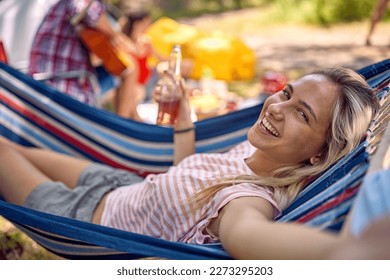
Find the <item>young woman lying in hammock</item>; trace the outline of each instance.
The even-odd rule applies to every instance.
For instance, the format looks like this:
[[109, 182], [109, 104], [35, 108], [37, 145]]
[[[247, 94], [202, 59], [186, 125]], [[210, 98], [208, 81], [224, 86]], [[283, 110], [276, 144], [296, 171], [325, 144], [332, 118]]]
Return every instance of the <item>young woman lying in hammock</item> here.
[[326, 256], [337, 243], [336, 237], [300, 225], [287, 223], [283, 224], [272, 222], [296, 196], [306, 183], [352, 150], [359, 143], [378, 107], [377, 99], [363, 78], [351, 70], [339, 68], [318, 71], [287, 84], [285, 89], [273, 95], [267, 99], [257, 121], [248, 132], [248, 141], [242, 143], [223, 154], [194, 154], [194, 127], [190, 117], [190, 110], [184, 84], [179, 117], [175, 125], [175, 166], [170, 168], [167, 173], [141, 178], [130, 172], [119, 170], [45, 150], [23, 147], [4, 140], [0, 142], [0, 156], [3, 163], [0, 167], [0, 193], [7, 201], [47, 212], [165, 239], [183, 242], [198, 243], [222, 242], [225, 249], [235, 258], [281, 258], [285, 259], [320, 258]]

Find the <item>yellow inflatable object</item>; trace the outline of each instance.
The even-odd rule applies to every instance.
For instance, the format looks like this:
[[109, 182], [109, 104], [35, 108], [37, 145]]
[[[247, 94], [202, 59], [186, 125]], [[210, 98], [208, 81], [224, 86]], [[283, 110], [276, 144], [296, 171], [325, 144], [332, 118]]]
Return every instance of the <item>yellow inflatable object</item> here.
[[[191, 78], [196, 79], [201, 79], [206, 69], [208, 73], [212, 73], [213, 78], [227, 81], [252, 79], [255, 74], [256, 57], [254, 53], [240, 38], [219, 32], [208, 32], [200, 30], [193, 26], [182, 24], [170, 18], [163, 17], [153, 23], [149, 28], [147, 32], [153, 45], [160, 54], [167, 57], [175, 44], [180, 44], [182, 47], [183, 58], [193, 60], [193, 68], [191, 74]], [[151, 59], [151, 64], [155, 64], [156, 60]]]
[[[180, 44], [182, 48], [182, 52], [183, 58], [190, 58], [191, 56], [188, 51], [188, 45], [195, 40], [201, 36], [200, 32], [195, 27], [187, 25], [181, 24], [172, 19], [165, 17], [163, 17], [156, 21], [148, 28], [147, 33], [149, 37], [151, 42], [156, 49], [159, 54], [163, 56], [168, 57], [172, 49], [175, 44]], [[155, 66], [157, 61], [154, 57], [148, 62]]]

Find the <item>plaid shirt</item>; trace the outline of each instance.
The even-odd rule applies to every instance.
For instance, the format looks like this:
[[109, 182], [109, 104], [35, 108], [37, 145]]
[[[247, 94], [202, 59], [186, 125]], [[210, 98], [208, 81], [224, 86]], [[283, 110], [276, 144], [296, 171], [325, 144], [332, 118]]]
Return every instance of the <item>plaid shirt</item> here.
[[[88, 4], [89, 0], [61, 0], [51, 8], [43, 20], [36, 34], [31, 51], [30, 56], [29, 74], [49, 72], [50, 73], [60, 73], [75, 70], [85, 70], [94, 73], [95, 71], [91, 64], [88, 51], [81, 42], [75, 29], [70, 23], [70, 19], [81, 11]], [[58, 79], [48, 80], [47, 83], [64, 93], [71, 96], [80, 101], [92, 105], [96, 104], [93, 87], [89, 80], [84, 78], [74, 78], [70, 79]], [[100, 17], [104, 10], [101, 0], [93, 2], [82, 22], [84, 25], [93, 27]]]

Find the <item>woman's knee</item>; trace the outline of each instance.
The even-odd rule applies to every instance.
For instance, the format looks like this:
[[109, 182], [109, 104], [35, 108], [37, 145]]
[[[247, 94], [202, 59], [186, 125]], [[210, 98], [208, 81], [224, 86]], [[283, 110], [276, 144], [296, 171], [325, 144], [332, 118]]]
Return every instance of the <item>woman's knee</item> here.
[[2, 136], [0, 136], [0, 146], [3, 146], [8, 148], [9, 149], [13, 149], [17, 151], [22, 151], [20, 150], [27, 148], [17, 143], [13, 142], [10, 140]]
[[11, 144], [5, 141], [0, 141], [0, 153], [0, 158], [4, 158], [2, 157], [1, 156], [4, 155], [5, 155], [11, 152], [15, 152], [14, 146]]

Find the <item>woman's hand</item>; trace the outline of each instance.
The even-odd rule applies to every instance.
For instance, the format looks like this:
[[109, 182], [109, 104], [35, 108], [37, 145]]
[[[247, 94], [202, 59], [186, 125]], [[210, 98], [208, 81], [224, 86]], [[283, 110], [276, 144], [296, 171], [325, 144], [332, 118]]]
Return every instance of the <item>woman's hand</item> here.
[[[174, 93], [179, 100], [179, 108], [177, 117], [173, 125], [175, 130], [181, 130], [190, 128], [194, 127], [193, 122], [191, 116], [191, 110], [189, 100], [189, 94], [185, 84], [185, 80], [182, 78], [175, 77], [171, 71], [167, 70], [162, 70], [161, 79], [158, 81], [153, 93], [153, 98], [157, 103], [163, 94], [164, 96], [164, 91], [174, 91]], [[164, 86], [167, 89], [163, 89]]]
[[130, 38], [123, 33], [121, 32], [115, 32], [111, 37], [111, 42], [115, 48], [116, 48], [125, 52], [125, 53], [130, 54], [137, 53], [137, 50], [135, 45]]
[[194, 153], [195, 151], [195, 138], [194, 125], [191, 118], [191, 110], [189, 100], [189, 94], [187, 89], [185, 83], [184, 79], [175, 77], [173, 73], [165, 69], [162, 74], [162, 78], [157, 85], [153, 94], [154, 99], [158, 100], [161, 95], [161, 87], [164, 86], [160, 83], [172, 83], [175, 85], [175, 89], [179, 99], [179, 110], [177, 118], [174, 124], [174, 166], [178, 163], [184, 158]]
[[174, 126], [175, 131], [176, 130], [181, 130], [190, 128], [194, 127], [194, 125], [191, 116], [191, 109], [189, 99], [189, 92], [186, 87], [184, 79], [180, 79], [178, 82], [178, 87], [181, 95], [179, 108], [179, 112], [178, 117]]

